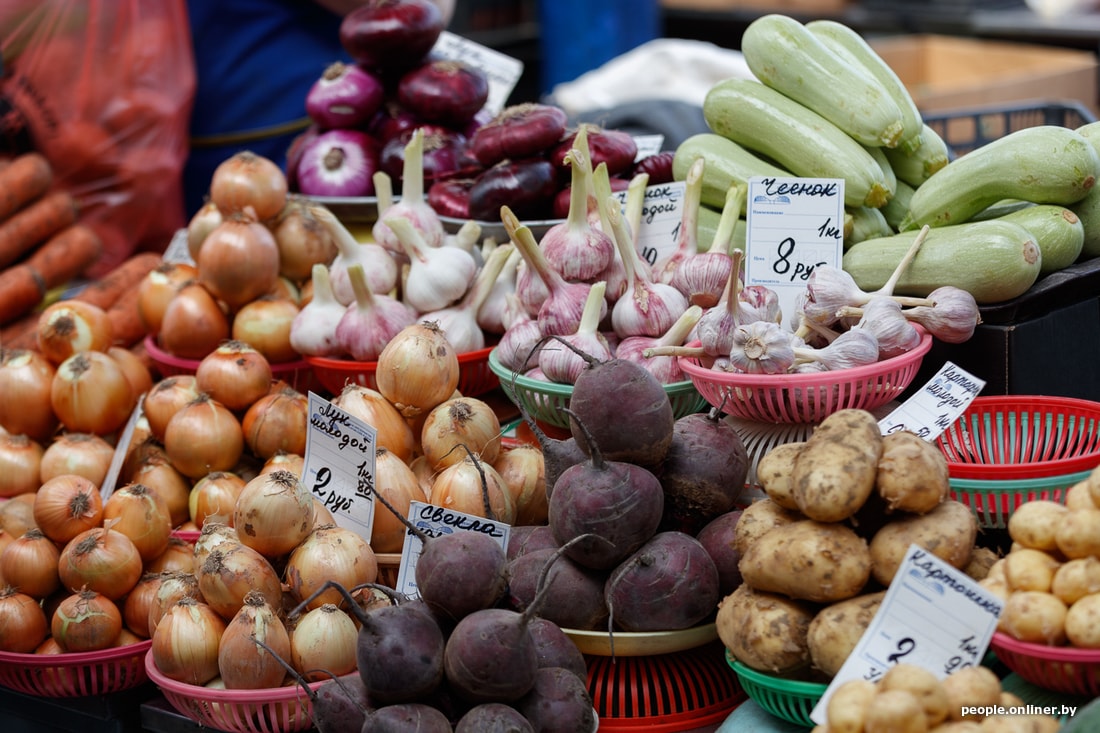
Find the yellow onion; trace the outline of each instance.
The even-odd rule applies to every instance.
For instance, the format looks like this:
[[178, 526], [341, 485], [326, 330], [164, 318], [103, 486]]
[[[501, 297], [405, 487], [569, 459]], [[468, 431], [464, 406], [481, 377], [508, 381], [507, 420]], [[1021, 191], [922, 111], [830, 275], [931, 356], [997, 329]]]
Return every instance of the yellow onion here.
[[190, 519], [189, 508], [189, 497], [192, 486], [191, 481], [175, 467], [163, 449], [158, 447], [149, 449], [128, 478], [128, 483], [140, 483], [159, 495], [166, 503], [169, 510], [171, 526], [176, 528]]
[[237, 530], [240, 541], [268, 558], [274, 558], [288, 553], [300, 544], [312, 530], [314, 522], [314, 497], [296, 475], [287, 471], [276, 471], [259, 475], [246, 484], [238, 497], [232, 523]]
[[271, 364], [265, 356], [248, 344], [241, 341], [230, 340], [223, 343], [200, 360], [195, 373], [198, 389], [233, 412], [244, 412], [256, 401], [268, 393], [273, 377]]
[[[408, 517], [409, 506], [412, 501], [427, 501], [417, 477], [410, 466], [391, 452], [379, 447], [376, 451], [375, 480], [375, 491], [379, 494], [398, 512], [404, 517]], [[378, 503], [374, 514], [370, 544], [376, 553], [394, 553], [401, 552], [407, 527], [392, 511]]]
[[145, 573], [122, 602], [121, 609], [125, 631], [127, 629], [133, 634], [142, 639], [150, 638], [151, 632], [149, 625], [150, 609], [164, 575], [157, 573]]
[[146, 627], [151, 638], [154, 634], [160, 621], [168, 610], [184, 597], [190, 597], [201, 601], [202, 597], [198, 587], [197, 579], [193, 573], [178, 571], [166, 571], [158, 574], [159, 581], [147, 608]]
[[19, 537], [32, 528], [37, 528], [37, 523], [34, 517], [34, 506], [37, 494], [33, 493], [27, 493], [12, 497], [0, 503], [0, 529], [12, 537]]
[[276, 470], [287, 470], [301, 477], [304, 463], [304, 456], [300, 454], [289, 453], [278, 451], [265, 460], [261, 467], [259, 473], [269, 473]]
[[170, 419], [166, 428], [163, 442], [165, 451], [172, 464], [181, 474], [195, 480], [211, 472], [232, 470], [240, 459], [244, 448], [244, 437], [240, 422], [231, 410], [220, 402], [204, 393], [183, 407]]
[[22, 494], [33, 494], [42, 483], [41, 474], [42, 461], [45, 451], [41, 444], [22, 434], [17, 435], [3, 434], [0, 438], [0, 497], [6, 498]]
[[515, 525], [539, 525], [548, 523], [548, 498], [546, 490], [545, 464], [543, 451], [536, 446], [524, 444], [502, 452], [493, 464], [493, 468], [502, 476], [512, 496], [516, 511]]
[[417, 437], [397, 408], [378, 391], [358, 384], [348, 383], [332, 402], [349, 414], [376, 428], [376, 445], [391, 451], [407, 462], [411, 459], [417, 446]]
[[291, 654], [291, 666], [308, 681], [316, 681], [353, 672], [357, 667], [356, 655], [358, 631], [355, 623], [348, 614], [332, 604], [326, 603], [305, 613], [297, 622], [290, 634]]
[[193, 597], [185, 596], [168, 609], [159, 622], [152, 637], [151, 654], [157, 669], [168, 678], [191, 685], [204, 685], [218, 676], [218, 653], [220, 640], [226, 628], [226, 622], [213, 608]]
[[[438, 473], [433, 483], [429, 504], [476, 516], [484, 517], [508, 524], [513, 524], [515, 519], [515, 504], [504, 480], [491, 465], [486, 464], [468, 455], [463, 461], [449, 466]], [[490, 517], [487, 507], [492, 511]]]
[[63, 433], [54, 439], [44, 450], [40, 470], [42, 482], [59, 475], [70, 474], [83, 476], [98, 486], [102, 485], [114, 456], [114, 446], [103, 437], [90, 433]]
[[226, 524], [231, 524], [237, 500], [247, 482], [240, 476], [230, 471], [219, 471], [210, 473], [196, 481], [189, 494], [189, 511], [191, 519], [201, 531], [208, 519]]
[[113, 520], [112, 528], [125, 535], [132, 541], [144, 563], [156, 558], [167, 549], [172, 530], [171, 517], [167, 503], [158, 493], [140, 483], [129, 483], [113, 491], [104, 504], [103, 516], [105, 524]]
[[82, 532], [101, 525], [103, 506], [102, 496], [94, 483], [81, 476], [64, 474], [42, 483], [34, 496], [34, 523], [51, 539], [60, 544], [66, 543]]
[[299, 603], [308, 601], [307, 608], [315, 608], [327, 603], [342, 607], [345, 602], [344, 596], [337, 590], [332, 588], [319, 592], [328, 580], [349, 589], [363, 583], [376, 582], [378, 574], [377, 558], [370, 544], [355, 531], [334, 525], [315, 528], [290, 555], [286, 563], [285, 576], [288, 590]]
[[163, 441], [168, 422], [174, 414], [199, 396], [201, 392], [198, 386], [197, 379], [194, 374], [171, 375], [159, 381], [145, 395], [142, 400], [143, 412], [148, 422], [150, 431], [158, 440]]
[[49, 631], [49, 623], [41, 606], [37, 600], [9, 585], [0, 590], [0, 650], [7, 652], [22, 653], [32, 653], [46, 639]]
[[423, 425], [421, 435], [421, 448], [431, 465], [437, 470], [459, 462], [465, 458], [468, 450], [478, 455], [481, 460], [489, 464], [494, 463], [499, 455], [501, 444], [501, 428], [499, 420], [494, 411], [486, 402], [475, 398], [460, 397], [447, 400], [430, 411]]
[[308, 417], [308, 399], [306, 395], [290, 387], [286, 387], [261, 397], [252, 403], [242, 418], [242, 426], [246, 443], [254, 455], [265, 460], [280, 452], [303, 455], [305, 451]]
[[51, 619], [51, 633], [64, 652], [84, 652], [101, 650], [113, 646], [122, 629], [122, 614], [114, 600], [89, 589], [82, 589], [61, 600]]
[[61, 552], [58, 564], [59, 575], [63, 586], [71, 590], [87, 589], [103, 595], [113, 601], [120, 599], [131, 591], [143, 574], [142, 559], [133, 541], [125, 534], [107, 525], [83, 531], [67, 543]]
[[211, 520], [206, 522], [200, 531], [199, 537], [195, 541], [193, 549], [193, 556], [197, 567], [201, 567], [212, 550], [219, 548], [226, 551], [241, 544], [237, 530], [225, 522]]
[[405, 327], [390, 340], [379, 355], [377, 362], [376, 379], [378, 391], [392, 403], [404, 417], [414, 417], [430, 410], [450, 397], [458, 385], [460, 370], [457, 354], [436, 322], [425, 321]]
[[431, 465], [426, 456], [422, 454], [412, 460], [409, 465], [416, 476], [421, 489], [424, 495], [422, 501], [428, 501], [430, 498], [432, 483], [434, 482], [436, 471]]
[[220, 548], [212, 550], [196, 572], [200, 592], [204, 600], [225, 619], [231, 619], [244, 604], [244, 596], [254, 590], [261, 592], [272, 607], [280, 607], [283, 593], [280, 578], [268, 559], [258, 552], [243, 544], [224, 550]]
[[168, 545], [162, 553], [145, 564], [146, 572], [194, 572], [195, 563], [192, 543], [182, 538], [172, 535], [169, 539]]
[[36, 528], [31, 528], [22, 535], [13, 539], [0, 553], [0, 574], [3, 578], [3, 582], [36, 599], [43, 599], [62, 587], [57, 565], [61, 552], [56, 544]]
[[220, 675], [227, 689], [256, 689], [279, 687], [287, 673], [284, 665], [291, 658], [291, 646], [289, 633], [274, 609], [260, 591], [249, 591], [243, 600], [243, 604], [227, 626], [221, 638], [218, 655], [218, 664]]

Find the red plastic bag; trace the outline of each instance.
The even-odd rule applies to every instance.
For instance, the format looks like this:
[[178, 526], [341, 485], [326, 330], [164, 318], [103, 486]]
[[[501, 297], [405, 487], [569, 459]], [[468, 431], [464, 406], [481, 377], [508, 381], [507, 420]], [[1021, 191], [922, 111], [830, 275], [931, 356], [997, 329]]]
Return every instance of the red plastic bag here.
[[188, 152], [188, 124], [195, 91], [194, 63], [185, 0], [18, 0], [0, 14], [0, 49], [4, 62], [2, 93], [9, 107], [0, 120], [6, 140], [23, 139], [46, 156], [55, 171], [56, 185], [70, 191], [80, 204], [81, 221], [95, 229], [104, 242], [104, 256], [87, 274], [100, 277], [139, 249], [163, 250], [175, 230], [186, 224], [180, 175]]

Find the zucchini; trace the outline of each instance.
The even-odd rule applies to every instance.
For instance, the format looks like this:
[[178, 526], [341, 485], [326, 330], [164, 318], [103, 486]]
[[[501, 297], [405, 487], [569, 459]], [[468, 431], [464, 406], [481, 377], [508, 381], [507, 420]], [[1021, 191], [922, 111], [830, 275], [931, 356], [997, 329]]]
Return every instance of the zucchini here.
[[[790, 173], [764, 160], [752, 152], [722, 135], [703, 132], [688, 137], [677, 146], [673, 161], [673, 175], [676, 181], [683, 181], [695, 160], [701, 157], [705, 159], [700, 202], [720, 210], [724, 207], [727, 190], [735, 184], [747, 185], [749, 177], [756, 176], [789, 177]], [[746, 210], [743, 204], [742, 213]]]
[[1042, 262], [1040, 274], [1048, 274], [1065, 268], [1074, 263], [1082, 252], [1085, 237], [1084, 226], [1079, 217], [1070, 209], [1052, 204], [1028, 204], [999, 215], [997, 219], [1016, 223], [1022, 226], [1032, 234], [1041, 252]]
[[896, 232], [900, 224], [908, 212], [909, 202], [915, 190], [913, 187], [903, 181], [898, 180], [893, 198], [884, 206], [880, 208], [889, 226]]
[[[991, 220], [970, 222], [930, 229], [922, 245], [897, 283], [895, 294], [924, 297], [937, 288], [949, 285], [969, 291], [979, 305], [998, 303], [1020, 296], [1032, 286], [1040, 274], [1042, 254], [1031, 233], [1020, 225], [1009, 221]], [[863, 290], [872, 291], [884, 286], [920, 232], [906, 231], [887, 237], [869, 239], [853, 245], [843, 255], [842, 266]]]
[[1075, 130], [1054, 124], [1019, 129], [982, 146], [951, 162], [918, 187], [911, 200], [909, 213], [899, 228], [903, 230], [918, 229], [926, 224], [935, 227], [965, 222], [987, 207], [1003, 199], [1018, 199], [1038, 203], [1068, 206], [1084, 198], [1095, 184], [1100, 171], [1100, 156], [1087, 139]]
[[741, 51], [750, 70], [761, 82], [813, 110], [864, 145], [894, 147], [899, 143], [904, 131], [901, 113], [893, 98], [874, 76], [834, 52], [802, 23], [786, 15], [772, 13], [758, 17], [747, 26], [741, 39]]
[[867, 151], [879, 166], [882, 171], [887, 188], [892, 192], [896, 192], [898, 180], [891, 164], [885, 153], [885, 148], [877, 147], [864, 146]]
[[711, 130], [770, 160], [799, 177], [844, 179], [845, 183], [845, 205], [878, 207], [886, 203], [892, 195], [881, 168], [863, 146], [835, 125], [810, 109], [758, 81], [739, 78], [729, 78], [715, 84], [708, 90], [703, 103], [704, 118]]
[[915, 149], [908, 151], [897, 148], [882, 151], [890, 163], [898, 180], [902, 181], [914, 188], [918, 187], [930, 177], [948, 164], [951, 158], [950, 150], [941, 136], [928, 125], [924, 125], [920, 137], [920, 143]]
[[[1100, 186], [1094, 186], [1083, 199], [1071, 205], [1070, 209], [1076, 214], [1081, 221], [1084, 229], [1084, 241], [1081, 254], [1081, 258], [1091, 258], [1100, 256]], [[1100, 155], [1100, 121], [1084, 124], [1076, 130], [1091, 143]]]
[[895, 231], [889, 224], [881, 210], [869, 207], [847, 207], [846, 212], [851, 216], [853, 224], [851, 232], [844, 239], [844, 248], [846, 249], [859, 242], [868, 239], [893, 235]]
[[923, 117], [909, 91], [895, 72], [858, 32], [843, 23], [829, 19], [816, 19], [806, 23], [806, 28], [834, 53], [852, 67], [858, 67], [877, 80], [898, 108], [902, 129], [898, 146], [902, 152], [911, 153], [921, 144], [923, 128]]

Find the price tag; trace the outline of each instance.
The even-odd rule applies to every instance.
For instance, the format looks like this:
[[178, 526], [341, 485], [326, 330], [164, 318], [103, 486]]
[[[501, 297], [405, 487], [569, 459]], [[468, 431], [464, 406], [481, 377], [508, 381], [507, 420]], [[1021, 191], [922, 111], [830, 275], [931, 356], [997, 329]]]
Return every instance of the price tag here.
[[[410, 504], [408, 517], [411, 523], [430, 538], [461, 531], [469, 531], [487, 534], [499, 542], [502, 548], [507, 549], [511, 527], [507, 524], [413, 500]], [[417, 561], [423, 548], [421, 538], [406, 530], [397, 579], [395, 586], [397, 591], [411, 597], [418, 597], [419, 593], [415, 580], [415, 570]]]
[[935, 441], [964, 411], [985, 386], [985, 381], [969, 373], [948, 361], [922, 388], [896, 409], [879, 421], [880, 431], [884, 434], [907, 429], [928, 441]]
[[163, 257], [164, 262], [175, 263], [194, 265], [196, 264], [190, 253], [188, 242], [188, 233], [186, 227], [176, 231], [171, 239], [164, 252]]
[[375, 505], [373, 498], [376, 464], [376, 429], [311, 391], [308, 395], [308, 426], [301, 480], [331, 513], [339, 526], [355, 531], [369, 542], [372, 533]]
[[[682, 213], [686, 186], [685, 182], [670, 182], [646, 187], [638, 237], [638, 249], [640, 256], [650, 264], [655, 264], [658, 260], [671, 254], [676, 250], [683, 217]], [[614, 194], [625, 205], [627, 191], [619, 191]]]
[[433, 55], [443, 59], [462, 62], [482, 71], [488, 79], [489, 93], [485, 109], [495, 116], [506, 106], [507, 101], [524, 70], [524, 65], [522, 61], [448, 31], [443, 31], [432, 50]]
[[798, 297], [805, 292], [806, 283], [815, 268], [822, 265], [840, 267], [843, 253], [844, 199], [844, 181], [840, 179], [794, 178], [776, 178], [755, 176], [749, 179], [746, 222], [746, 285], [765, 285], [777, 293], [785, 320], [795, 312]]
[[633, 136], [637, 149], [637, 153], [635, 159], [636, 162], [644, 158], [658, 153], [662, 151], [664, 143], [664, 135], [660, 134], [651, 134], [649, 135], [639, 135]]
[[114, 452], [106, 474], [100, 486], [100, 493], [103, 501], [109, 499], [115, 489], [121, 472], [122, 466], [128, 453], [138, 421], [143, 415], [143, 401], [146, 394], [143, 392], [136, 401], [136, 405], [116, 443]]
[[908, 549], [905, 558], [894, 577], [874, 618], [812, 712], [810, 717], [815, 723], [824, 724], [827, 701], [836, 688], [848, 680], [861, 679], [876, 681], [893, 665], [903, 662], [920, 666], [942, 679], [959, 669], [980, 664], [995, 630], [1003, 605], [1002, 600], [963, 573], [913, 543]]

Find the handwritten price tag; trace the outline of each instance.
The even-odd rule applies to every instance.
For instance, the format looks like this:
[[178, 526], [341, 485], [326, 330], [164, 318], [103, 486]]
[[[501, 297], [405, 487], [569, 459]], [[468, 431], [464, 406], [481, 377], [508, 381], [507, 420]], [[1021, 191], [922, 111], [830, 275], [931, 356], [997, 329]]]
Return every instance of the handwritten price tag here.
[[[462, 531], [478, 532], [489, 535], [500, 543], [502, 549], [507, 549], [511, 527], [506, 524], [421, 502], [413, 501], [410, 505], [408, 516], [412, 524], [431, 538]], [[396, 584], [396, 590], [411, 597], [417, 597], [419, 594], [415, 579], [415, 568], [423, 546], [421, 539], [411, 532], [406, 531]]]
[[963, 573], [913, 543], [908, 549], [905, 558], [894, 577], [879, 609], [865, 632], [811, 713], [814, 723], [824, 724], [827, 701], [836, 688], [848, 680], [861, 679], [876, 681], [893, 665], [903, 662], [920, 666], [942, 679], [958, 669], [977, 665], [981, 662], [994, 632], [1003, 606], [1002, 600]]
[[360, 536], [369, 541], [372, 533], [375, 505], [373, 498], [376, 464], [376, 429], [311, 391], [308, 395], [308, 428], [301, 480], [331, 513], [339, 526], [356, 531]]
[[523, 72], [524, 66], [522, 61], [448, 31], [443, 31], [432, 50], [432, 54], [442, 59], [462, 62], [480, 70], [486, 75], [489, 85], [489, 93], [485, 108], [495, 116], [506, 106], [507, 101]]
[[[646, 188], [638, 236], [638, 250], [641, 257], [651, 265], [674, 252], [677, 247], [682, 222], [685, 191], [686, 186], [684, 182], [671, 182], [663, 184], [655, 184]], [[614, 194], [625, 204], [627, 191], [619, 191]]]
[[880, 420], [879, 425], [883, 434], [904, 430], [908, 430], [928, 441], [935, 441], [964, 411], [985, 386], [985, 381], [969, 373], [948, 361], [922, 388], [891, 413]]
[[755, 176], [749, 179], [746, 224], [746, 284], [767, 286], [778, 294], [785, 319], [795, 312], [798, 296], [805, 292], [807, 281], [815, 268], [822, 265], [840, 266], [843, 252], [844, 200], [844, 181], [840, 179], [792, 178], [776, 178]]

